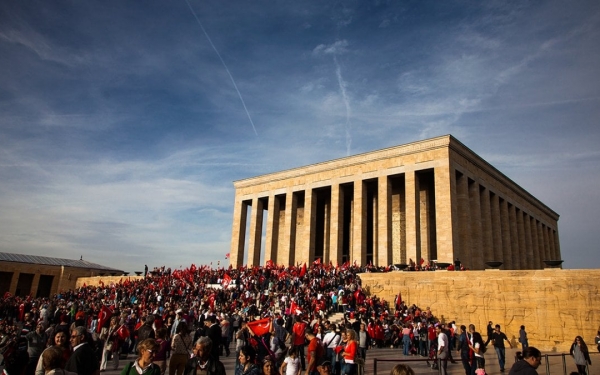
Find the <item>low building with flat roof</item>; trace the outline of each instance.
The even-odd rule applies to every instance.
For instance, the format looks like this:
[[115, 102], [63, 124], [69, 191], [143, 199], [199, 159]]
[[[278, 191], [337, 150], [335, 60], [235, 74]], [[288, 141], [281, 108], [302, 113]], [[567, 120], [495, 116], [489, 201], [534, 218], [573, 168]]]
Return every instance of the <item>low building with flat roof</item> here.
[[78, 278], [103, 275], [122, 275], [124, 271], [89, 262], [82, 259], [76, 260], [9, 253], [0, 253], [0, 296], [7, 292], [17, 296], [48, 297], [62, 290], [74, 289]]

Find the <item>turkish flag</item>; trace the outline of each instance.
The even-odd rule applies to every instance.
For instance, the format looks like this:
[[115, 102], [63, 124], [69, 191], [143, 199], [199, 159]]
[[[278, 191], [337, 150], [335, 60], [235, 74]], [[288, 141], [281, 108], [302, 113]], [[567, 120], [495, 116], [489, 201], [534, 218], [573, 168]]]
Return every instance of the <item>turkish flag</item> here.
[[124, 325], [121, 325], [117, 331], [116, 333], [122, 340], [126, 340], [130, 335], [129, 329]]
[[104, 305], [103, 305], [99, 313], [98, 318], [97, 333], [99, 333], [107, 320], [112, 316], [112, 312], [109, 308]]
[[247, 323], [247, 327], [257, 336], [261, 336], [269, 332], [271, 327], [271, 322], [270, 318], [267, 318], [259, 320], [250, 322]]
[[226, 273], [223, 278], [222, 283], [222, 287], [226, 290], [232, 281], [232, 278]]

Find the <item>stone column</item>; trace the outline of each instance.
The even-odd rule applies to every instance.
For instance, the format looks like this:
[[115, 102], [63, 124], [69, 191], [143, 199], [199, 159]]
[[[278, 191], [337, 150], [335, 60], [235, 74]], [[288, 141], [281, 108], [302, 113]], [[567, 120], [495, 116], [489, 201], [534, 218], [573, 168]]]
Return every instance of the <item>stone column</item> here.
[[513, 204], [509, 204], [509, 210], [510, 232], [510, 238], [513, 270], [514, 269], [516, 270], [521, 269], [520, 262], [520, 254], [518, 233], [517, 224], [517, 219], [516, 208]]
[[559, 238], [557, 229], [556, 231], [555, 229], [553, 232], [554, 243], [555, 245], [555, 255], [556, 259], [562, 259], [561, 255]]
[[550, 259], [554, 261], [550, 246], [548, 228], [545, 224], [542, 224], [542, 231], [544, 240], [545, 248], [546, 259]]
[[456, 184], [449, 164], [445, 164], [434, 168], [434, 188], [433, 192], [435, 197], [435, 210], [436, 240], [437, 254], [431, 254], [431, 256], [435, 256], [439, 261], [452, 263], [455, 257], [454, 253], [455, 249], [453, 244], [455, 240], [455, 233], [453, 227], [453, 217], [455, 213], [453, 206], [456, 206]]
[[479, 183], [472, 181], [468, 183], [469, 206], [470, 230], [470, 248], [472, 269], [474, 270], [479, 269], [480, 270], [484, 269], [484, 261], [482, 251], [482, 226], [481, 217], [480, 194]]
[[502, 230], [502, 238], [504, 265], [504, 269], [513, 269], [512, 256], [511, 242], [508, 206], [508, 202], [505, 200], [501, 200], [500, 211], [501, 211], [500, 215]]
[[354, 193], [352, 219], [352, 234], [351, 263], [352, 265], [355, 261], [357, 265], [364, 265], [366, 262], [366, 206], [367, 202], [366, 195], [367, 191], [361, 178], [354, 181]]
[[499, 261], [504, 262], [504, 258], [502, 242], [502, 230], [500, 208], [500, 204], [498, 195], [491, 193], [491, 203], [492, 225], [493, 247], [494, 261]]
[[297, 222], [297, 213], [298, 197], [290, 188], [286, 194], [285, 226], [283, 230], [284, 234], [284, 247], [281, 251], [280, 257], [284, 261], [284, 265], [288, 265], [295, 266], [296, 264], [295, 250], [296, 246]]
[[392, 231], [391, 226], [391, 185], [387, 175], [378, 177], [377, 212], [377, 255], [373, 263], [377, 266], [386, 266], [392, 263], [392, 257], [391, 250], [392, 246], [391, 235]]
[[304, 211], [303, 218], [303, 234], [302, 239], [298, 244], [296, 251], [296, 262], [305, 263], [310, 264], [314, 259], [315, 230], [316, 214], [316, 205], [317, 201], [314, 190], [309, 186], [305, 191]]
[[434, 259], [437, 259], [430, 256], [431, 250], [431, 234], [432, 232], [430, 220], [430, 212], [432, 209], [429, 203], [429, 195], [432, 188], [427, 182], [422, 180], [423, 176], [417, 175], [419, 187], [418, 196], [419, 201], [418, 204], [420, 214], [418, 218], [420, 230], [418, 235], [420, 246], [419, 245], [420, 254], [417, 254], [418, 258], [427, 261]]
[[524, 212], [517, 208], [517, 228], [518, 236], [519, 258], [519, 269], [530, 269], [529, 262], [530, 260], [528, 254], [529, 254], [528, 250], [529, 248], [526, 244], [526, 237], [525, 239], [526, 233], [524, 223]]
[[458, 221], [454, 224], [459, 227], [459, 245], [457, 249], [455, 249], [455, 257], [458, 257], [468, 269], [478, 269], [478, 266], [474, 264], [474, 261], [471, 246], [471, 215], [469, 201], [468, 176], [461, 174], [457, 178], [456, 185], [457, 189], [458, 217]]
[[34, 297], [38, 294], [37, 293], [39, 285], [40, 275], [39, 270], [35, 272], [32, 282], [30, 291], [31, 292], [27, 293]]
[[412, 259], [418, 266], [420, 252], [418, 248], [419, 244], [419, 240], [418, 238], [420, 231], [418, 199], [417, 200], [418, 185], [418, 181], [416, 177], [415, 171], [407, 171], [405, 174], [405, 197], [406, 211], [406, 245], [407, 263]]
[[543, 261], [548, 259], [546, 252], [546, 245], [544, 240], [543, 225], [539, 220], [536, 227], [538, 235], [538, 242], [539, 250], [543, 268], [547, 267]]
[[272, 260], [276, 264], [278, 264], [277, 254], [278, 254], [279, 217], [279, 202], [276, 196], [271, 193], [268, 198], [267, 225], [265, 243], [265, 261]]
[[531, 216], [531, 229], [533, 246], [532, 249], [532, 254], [534, 255], [535, 265], [538, 270], [544, 268], [542, 261], [542, 255], [540, 251], [540, 248], [538, 236], [538, 228], [537, 230], [538, 223], [536, 219]]
[[334, 183], [331, 187], [331, 219], [330, 242], [330, 259], [334, 265], [341, 265], [342, 255], [343, 221], [343, 191], [339, 183]]
[[524, 213], [524, 222], [525, 244], [525, 249], [527, 249], [527, 253], [526, 257], [527, 261], [527, 269], [537, 269], [538, 266], [535, 255], [535, 248], [533, 244], [533, 237], [531, 225], [531, 217], [526, 213]]
[[9, 292], [14, 296], [16, 292], [17, 287], [19, 278], [20, 276], [20, 272], [17, 270], [15, 270], [12, 275], [12, 276], [9, 288]]
[[232, 236], [230, 250], [230, 264], [234, 269], [244, 264], [244, 251], [247, 220], [247, 210], [248, 204], [236, 196], [234, 207], [233, 222]]
[[263, 214], [264, 209], [262, 200], [255, 196], [252, 201], [252, 205], [250, 227], [250, 232], [248, 248], [248, 266], [258, 266], [260, 263], [261, 241], [262, 234]]
[[480, 199], [481, 212], [482, 232], [482, 245], [483, 263], [494, 260], [493, 244], [492, 221], [492, 217], [490, 203], [490, 193], [487, 188], [483, 188], [481, 192]]

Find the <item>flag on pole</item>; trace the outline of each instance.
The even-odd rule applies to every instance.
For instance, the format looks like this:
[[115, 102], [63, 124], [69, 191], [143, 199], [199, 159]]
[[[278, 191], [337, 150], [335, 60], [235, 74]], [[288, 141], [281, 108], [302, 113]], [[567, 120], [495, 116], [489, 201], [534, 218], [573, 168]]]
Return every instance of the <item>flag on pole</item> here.
[[400, 306], [402, 302], [401, 292], [400, 291], [396, 297], [395, 302], [395, 306], [396, 310], [399, 310]]
[[271, 322], [270, 318], [265, 318], [263, 319], [250, 322], [247, 323], [247, 327], [257, 336], [261, 336], [269, 332], [270, 332], [271, 326]]
[[225, 274], [222, 281], [222, 287], [226, 290], [231, 283], [232, 279], [226, 272]]
[[306, 273], [307, 271], [307, 267], [305, 262], [300, 272], [299, 277], [303, 277]]

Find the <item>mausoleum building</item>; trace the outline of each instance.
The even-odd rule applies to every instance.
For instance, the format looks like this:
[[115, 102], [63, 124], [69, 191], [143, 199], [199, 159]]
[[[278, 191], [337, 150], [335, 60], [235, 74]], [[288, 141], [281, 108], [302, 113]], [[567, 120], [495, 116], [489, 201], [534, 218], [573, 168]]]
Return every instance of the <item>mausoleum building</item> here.
[[487, 261], [500, 261], [505, 269], [544, 269], [544, 261], [561, 259], [557, 224], [559, 215], [453, 137], [447, 135], [439, 137], [246, 179], [234, 182], [235, 196], [230, 262], [232, 266], [255, 265], [271, 260], [276, 264], [295, 265], [320, 259], [325, 263], [341, 264], [345, 262], [381, 266], [423, 261], [428, 262], [452, 263], [457, 257], [469, 269], [484, 269]]

